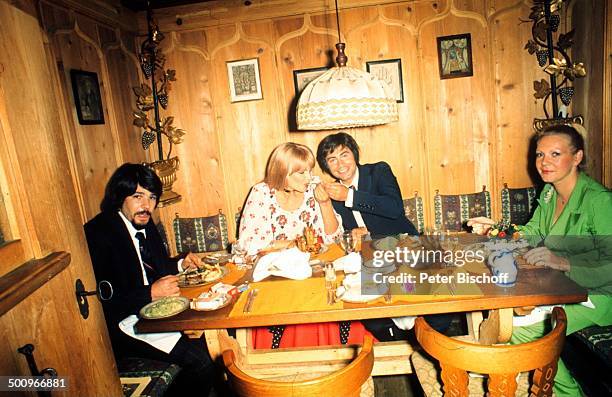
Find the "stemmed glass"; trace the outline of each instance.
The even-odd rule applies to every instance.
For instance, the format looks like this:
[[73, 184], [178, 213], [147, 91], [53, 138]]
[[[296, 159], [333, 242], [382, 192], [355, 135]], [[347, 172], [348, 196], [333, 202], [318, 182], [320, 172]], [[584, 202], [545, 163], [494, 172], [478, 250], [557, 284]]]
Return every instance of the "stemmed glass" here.
[[330, 305], [335, 303], [336, 297], [336, 291], [337, 287], [336, 278], [336, 274], [334, 264], [330, 262], [325, 263], [325, 283], [327, 294], [327, 303]]

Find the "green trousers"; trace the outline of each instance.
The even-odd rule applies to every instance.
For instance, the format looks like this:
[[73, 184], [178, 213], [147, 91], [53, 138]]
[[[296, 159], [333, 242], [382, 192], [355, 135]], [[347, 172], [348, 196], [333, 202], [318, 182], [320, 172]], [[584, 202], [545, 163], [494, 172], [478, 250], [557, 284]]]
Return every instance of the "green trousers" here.
[[[564, 306], [568, 321], [566, 334], [568, 335], [585, 328], [594, 325], [606, 326], [612, 324], [612, 297], [603, 295], [590, 295], [589, 297], [595, 306], [595, 309], [589, 308], [579, 304], [573, 304]], [[558, 364], [557, 373], [555, 377], [554, 390], [557, 397], [579, 397], [583, 395], [579, 385], [573, 377], [561, 359], [559, 359]], [[552, 326], [550, 321], [545, 321], [522, 327], [514, 327], [512, 337], [509, 343], [514, 344], [526, 343], [540, 338], [547, 334], [551, 330]]]

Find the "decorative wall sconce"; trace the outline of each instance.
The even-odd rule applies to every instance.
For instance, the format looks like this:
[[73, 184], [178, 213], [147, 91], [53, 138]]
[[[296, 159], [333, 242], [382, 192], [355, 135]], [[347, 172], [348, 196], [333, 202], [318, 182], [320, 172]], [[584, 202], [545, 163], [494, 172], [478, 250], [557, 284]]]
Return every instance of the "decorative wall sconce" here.
[[[137, 87], [132, 87], [137, 99], [136, 103], [138, 110], [133, 113], [134, 117], [133, 123], [142, 129], [141, 147], [146, 150], [157, 140], [158, 160], [148, 164], [162, 180], [163, 186], [163, 191], [159, 201], [160, 207], [180, 201], [182, 196], [172, 191], [172, 186], [175, 181], [179, 163], [178, 157], [171, 157], [172, 145], [182, 143], [186, 132], [182, 129], [173, 126], [174, 117], [168, 116], [161, 119], [159, 106], [166, 110], [168, 103], [168, 92], [172, 81], [176, 81], [175, 70], [170, 69], [164, 70], [165, 58], [158, 47], [164, 36], [160, 31], [149, 7], [147, 11], [148, 37], [142, 44], [139, 56], [141, 68], [146, 79], [150, 81], [150, 85], [143, 83]], [[168, 154], [164, 156], [162, 136], [166, 138], [169, 144]], [[153, 113], [153, 121], [149, 116], [152, 109]]]
[[[562, 5], [567, 0], [533, 0], [533, 4], [529, 18], [533, 22], [532, 33], [532, 39], [529, 39], [524, 48], [531, 54], [535, 54], [539, 65], [549, 76], [550, 83], [544, 79], [534, 81], [534, 98], [543, 100], [543, 108], [546, 119], [534, 119], [534, 128], [538, 131], [551, 124], [570, 124], [574, 123], [583, 124], [583, 116], [569, 116], [566, 108], [570, 105], [574, 92], [573, 81], [586, 75], [586, 70], [583, 63], [573, 63], [567, 51], [574, 43], [574, 30], [565, 33], [559, 33], [555, 44], [553, 37], [553, 33], [557, 32], [561, 20], [560, 13]], [[548, 99], [551, 100], [552, 118], [548, 111]], [[562, 103], [561, 108], [558, 102], [559, 98]]]

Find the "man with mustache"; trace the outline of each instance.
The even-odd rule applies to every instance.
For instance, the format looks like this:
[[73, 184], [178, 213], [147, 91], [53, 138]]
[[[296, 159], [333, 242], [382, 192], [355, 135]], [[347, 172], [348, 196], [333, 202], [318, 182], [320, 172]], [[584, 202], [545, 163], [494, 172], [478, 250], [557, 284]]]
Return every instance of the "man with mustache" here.
[[176, 273], [182, 270], [194, 269], [201, 266], [201, 260], [191, 252], [182, 259], [169, 257], [158, 231], [150, 217], [157, 206], [162, 190], [161, 180], [148, 166], [126, 163], [119, 167], [112, 175], [105, 189], [105, 195], [101, 203], [101, 212], [84, 226], [94, 271], [99, 287], [103, 293], [102, 303], [112, 346], [116, 358], [139, 357], [178, 364], [183, 369], [176, 381], [179, 390], [200, 390], [202, 395], [207, 395], [212, 380], [213, 364], [203, 341], [189, 339], [179, 333], [169, 333], [153, 343], [146, 335], [138, 338], [134, 336], [133, 327], [140, 309], [151, 301], [164, 297], [180, 295]]

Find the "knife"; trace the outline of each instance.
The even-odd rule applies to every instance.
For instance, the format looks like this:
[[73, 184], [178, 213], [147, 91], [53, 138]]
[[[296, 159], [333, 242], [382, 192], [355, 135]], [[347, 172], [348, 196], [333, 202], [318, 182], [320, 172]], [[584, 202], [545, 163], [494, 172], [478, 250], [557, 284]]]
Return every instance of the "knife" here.
[[250, 291], [248, 297], [247, 296], [247, 301], [243, 310], [243, 313], [249, 313], [251, 310], [252, 304], [258, 293], [258, 289], [254, 289]]

